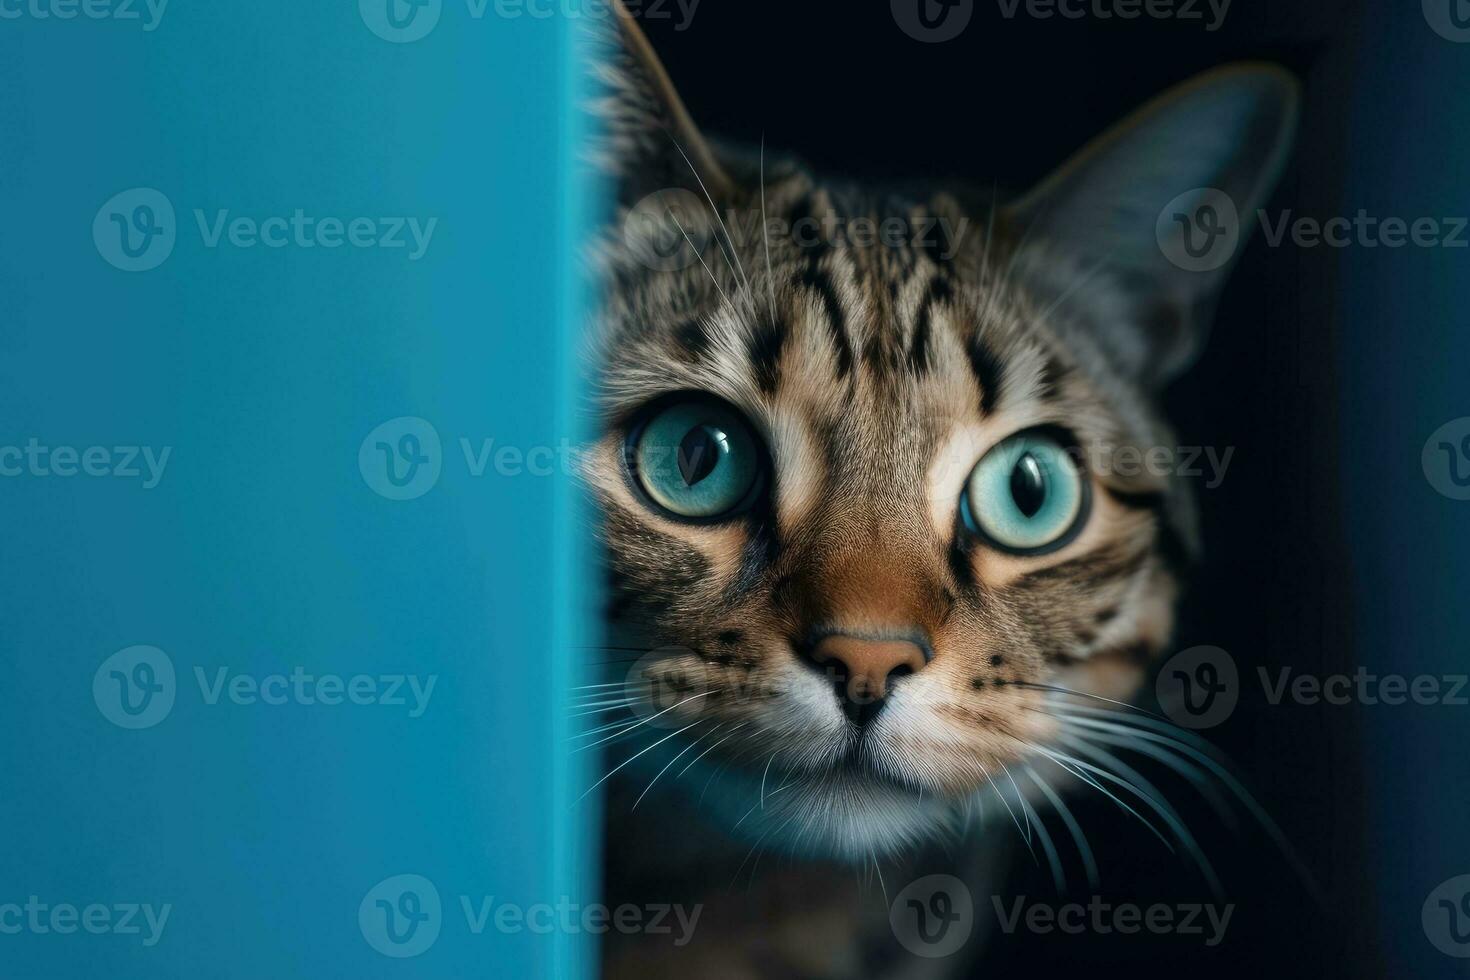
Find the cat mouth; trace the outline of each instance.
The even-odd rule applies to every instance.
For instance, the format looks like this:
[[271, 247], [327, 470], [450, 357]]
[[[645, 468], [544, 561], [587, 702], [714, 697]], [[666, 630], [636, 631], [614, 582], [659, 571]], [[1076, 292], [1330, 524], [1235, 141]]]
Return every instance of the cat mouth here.
[[873, 738], [868, 727], [859, 727], [847, 743], [832, 767], [832, 772], [852, 780], [880, 785], [888, 789], [918, 796], [920, 791], [912, 784], [894, 772], [891, 764], [885, 764], [874, 758]]

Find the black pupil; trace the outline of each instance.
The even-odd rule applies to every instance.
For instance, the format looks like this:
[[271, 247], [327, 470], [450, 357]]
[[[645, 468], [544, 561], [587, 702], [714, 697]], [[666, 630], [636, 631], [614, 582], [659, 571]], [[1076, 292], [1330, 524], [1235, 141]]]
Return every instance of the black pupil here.
[[723, 432], [709, 425], [702, 424], [693, 428], [684, 436], [678, 448], [677, 461], [681, 476], [687, 486], [693, 487], [711, 474], [718, 464], [725, 436]]
[[1028, 452], [1018, 459], [1011, 474], [1010, 487], [1014, 502], [1023, 515], [1029, 519], [1038, 513], [1045, 501], [1047, 489], [1044, 472], [1040, 464], [1032, 454]]

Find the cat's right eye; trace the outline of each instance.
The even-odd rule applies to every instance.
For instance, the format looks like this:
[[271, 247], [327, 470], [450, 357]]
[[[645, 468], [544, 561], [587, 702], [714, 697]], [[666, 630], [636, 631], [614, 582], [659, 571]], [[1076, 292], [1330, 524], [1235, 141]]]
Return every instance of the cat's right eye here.
[[1085, 523], [1090, 499], [1089, 486], [1067, 446], [1055, 434], [1042, 430], [1031, 430], [1008, 438], [988, 452], [971, 473], [961, 500], [961, 516], [969, 530], [999, 549], [1012, 554], [1035, 555], [1057, 550], [1071, 540]]
[[764, 484], [765, 458], [760, 442], [740, 413], [725, 403], [708, 396], [693, 394], [661, 402], [630, 432], [625, 452], [629, 471], [640, 490], [655, 507], [685, 520], [714, 523], [743, 513], [756, 500]]

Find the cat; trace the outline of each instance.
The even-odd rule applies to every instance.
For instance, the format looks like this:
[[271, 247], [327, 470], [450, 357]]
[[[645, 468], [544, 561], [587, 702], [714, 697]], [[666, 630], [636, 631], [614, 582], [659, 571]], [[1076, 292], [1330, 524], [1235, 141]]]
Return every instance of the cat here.
[[[963, 186], [897, 192], [829, 180], [788, 159], [719, 145], [700, 134], [635, 21], [619, 3], [596, 70], [603, 135], [596, 155], [615, 191], [616, 212], [595, 247], [603, 289], [596, 315], [597, 437], [585, 463], [610, 579], [605, 674], [584, 701], [585, 745], [606, 753], [608, 900], [697, 901], [704, 909], [695, 940], [676, 950], [645, 937], [608, 936], [604, 964], [609, 976], [867, 976], [925, 965], [891, 942], [886, 905], [856, 886], [853, 866], [911, 881], [933, 839], [963, 837], [962, 857], [941, 870], [980, 880], [995, 873], [994, 840], [1032, 806], [1066, 807], [1057, 789], [1106, 764], [1093, 738], [1109, 733], [1171, 639], [1175, 604], [1200, 544], [1187, 480], [1154, 467], [1110, 466], [1111, 448], [1177, 445], [1158, 407], [1160, 392], [1201, 353], [1215, 300], [1239, 250], [1229, 213], [1252, 215], [1280, 175], [1296, 123], [1297, 82], [1263, 63], [1225, 66], [1165, 93], [1090, 145], [1028, 193], [1011, 200]], [[760, 874], [752, 864], [765, 849], [785, 854], [783, 869]]]

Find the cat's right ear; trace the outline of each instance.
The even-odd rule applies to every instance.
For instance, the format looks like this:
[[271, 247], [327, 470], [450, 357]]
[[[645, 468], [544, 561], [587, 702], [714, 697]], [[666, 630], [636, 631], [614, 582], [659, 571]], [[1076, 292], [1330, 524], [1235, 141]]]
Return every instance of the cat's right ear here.
[[1248, 63], [1215, 70], [1171, 90], [1098, 139], [1006, 212], [1022, 243], [1015, 267], [1058, 307], [1092, 320], [1116, 364], [1148, 386], [1161, 387], [1189, 366], [1204, 345], [1216, 298], [1239, 253], [1256, 210], [1263, 206], [1283, 167], [1297, 121], [1298, 85], [1288, 73], [1272, 66]]
[[606, 20], [593, 53], [595, 83], [600, 89], [593, 105], [602, 130], [597, 161], [614, 178], [619, 202], [628, 207], [655, 192], [682, 187], [704, 196], [705, 191], [717, 201], [726, 197], [734, 185], [691, 119], [671, 81], [639, 25], [620, 0], [611, 0], [612, 17]]

